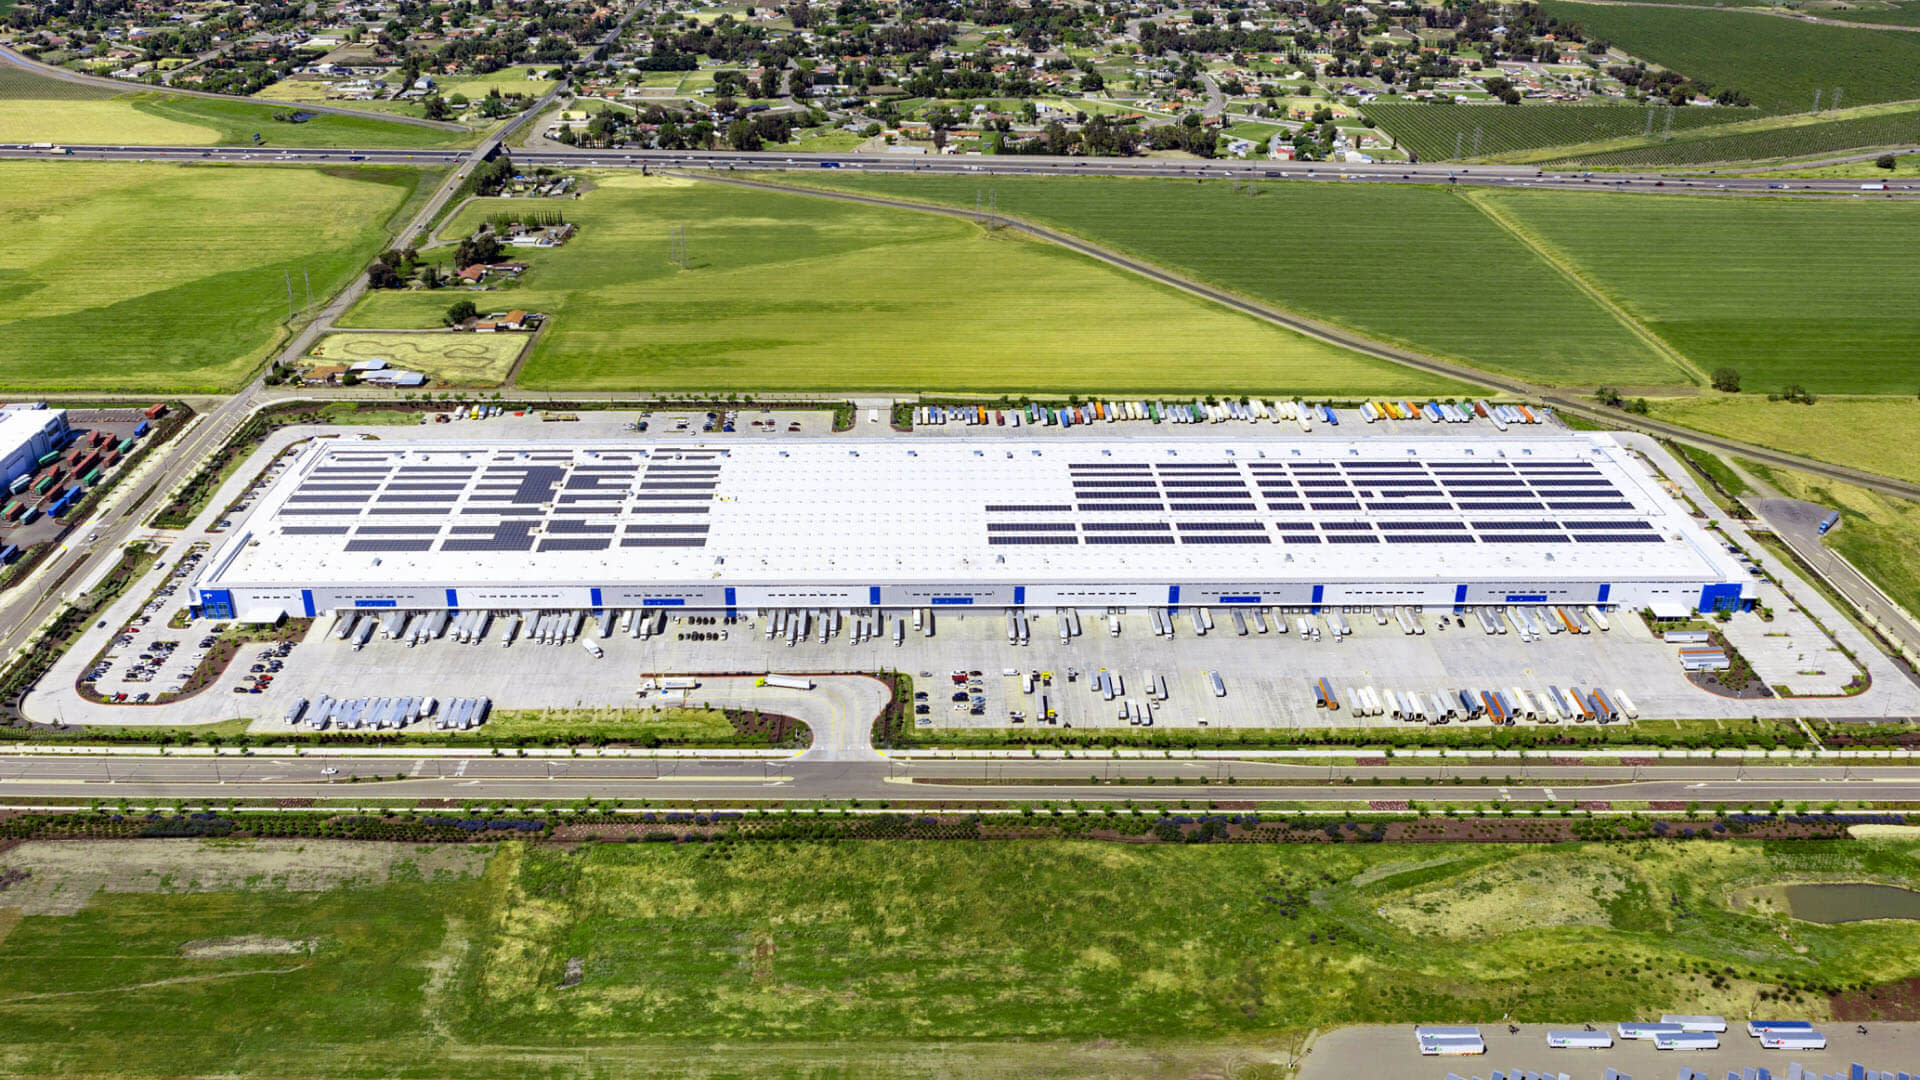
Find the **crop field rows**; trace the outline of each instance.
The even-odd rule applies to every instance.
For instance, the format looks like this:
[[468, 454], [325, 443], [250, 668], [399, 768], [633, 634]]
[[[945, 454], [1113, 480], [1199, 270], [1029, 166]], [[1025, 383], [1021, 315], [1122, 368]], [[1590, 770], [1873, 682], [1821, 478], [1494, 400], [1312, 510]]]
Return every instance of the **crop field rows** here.
[[[1664, 6], [1604, 5], [1568, 0], [1545, 0], [1541, 9], [1550, 16], [1579, 25], [1590, 39], [1606, 40], [1625, 52], [1714, 85], [1742, 91], [1765, 113], [1799, 113], [1814, 110], [1816, 91], [1824, 107], [1910, 100], [1920, 96], [1913, 74], [1920, 66], [1920, 34], [1824, 25], [1741, 11], [1713, 11]], [[1832, 100], [1836, 89], [1842, 92], [1842, 102]]]
[[1621, 105], [1482, 105], [1407, 103], [1377, 103], [1364, 107], [1365, 115], [1425, 162], [1488, 157], [1520, 151], [1649, 134], [1655, 136], [1727, 123], [1753, 115], [1752, 110], [1684, 109]]
[[1561, 167], [1591, 166], [1598, 167], [1677, 166], [1786, 159], [1861, 149], [1920, 144], [1920, 108], [1753, 131], [1716, 133], [1710, 130], [1646, 146], [1575, 154], [1551, 164]]

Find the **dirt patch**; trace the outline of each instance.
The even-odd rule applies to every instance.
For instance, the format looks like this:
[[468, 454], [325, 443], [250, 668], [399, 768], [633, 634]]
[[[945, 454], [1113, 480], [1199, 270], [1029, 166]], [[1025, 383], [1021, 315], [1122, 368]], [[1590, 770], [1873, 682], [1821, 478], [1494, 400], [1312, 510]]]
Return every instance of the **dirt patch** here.
[[0, 908], [0, 944], [4, 942], [22, 918], [22, 914], [18, 908]]
[[484, 846], [295, 840], [226, 841], [221, 840], [166, 839], [94, 841], [33, 841], [0, 855], [0, 873], [17, 870], [31, 875], [7, 889], [7, 902], [29, 915], [66, 915], [82, 910], [96, 892], [165, 893], [267, 889], [310, 892], [355, 885], [383, 883], [396, 874], [435, 880], [476, 876], [483, 870], [488, 851]]
[[311, 940], [302, 940], [266, 937], [257, 935], [246, 935], [217, 938], [200, 939], [183, 944], [180, 948], [182, 956], [198, 959], [224, 959], [242, 956], [261, 955], [304, 955], [312, 953], [315, 943]]
[[1831, 995], [1830, 1005], [1834, 1019], [1853, 1022], [1876, 1021], [1909, 1021], [1920, 1020], [1920, 977], [1894, 983]]

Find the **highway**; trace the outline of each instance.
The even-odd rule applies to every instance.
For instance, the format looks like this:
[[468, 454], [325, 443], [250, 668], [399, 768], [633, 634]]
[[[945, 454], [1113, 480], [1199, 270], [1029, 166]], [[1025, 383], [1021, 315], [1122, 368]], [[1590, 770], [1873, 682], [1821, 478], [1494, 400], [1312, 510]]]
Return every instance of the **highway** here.
[[[1495, 187], [1518, 186], [1673, 194], [1774, 195], [1907, 199], [1920, 197], [1920, 183], [1867, 181], [1856, 178], [1780, 179], [1749, 175], [1675, 177], [1659, 174], [1544, 172], [1533, 167], [1386, 163], [1373, 165], [1222, 160], [1209, 161], [1136, 158], [1070, 158], [1007, 155], [974, 157], [924, 155], [844, 154], [807, 155], [776, 152], [544, 149], [512, 151], [516, 162], [530, 166], [760, 171], [837, 169], [876, 173], [982, 176], [1107, 176], [1187, 179], [1279, 179], [1310, 182], [1452, 184]], [[62, 154], [27, 144], [0, 144], [0, 158], [51, 157], [102, 160], [173, 161], [209, 160], [269, 163], [409, 163], [419, 165], [454, 165], [470, 159], [472, 151], [153, 146], [62, 144]], [[521, 118], [524, 123], [558, 93], [557, 88]], [[512, 126], [493, 135], [496, 143], [511, 132]]]
[[[532, 758], [281, 755], [263, 752], [250, 757], [22, 756], [0, 758], [0, 802], [44, 798], [377, 800], [381, 799], [531, 800], [648, 799], [686, 802], [849, 799], [948, 803], [1056, 800], [1162, 802], [1202, 799], [1242, 802], [1351, 802], [1371, 799], [1564, 805], [1587, 801], [1677, 801], [1697, 804], [1843, 801], [1902, 802], [1920, 800], [1920, 767], [1892, 766], [1687, 764], [1638, 766], [1576, 766], [1505, 763], [1371, 767], [1301, 765], [1245, 760], [949, 760], [839, 761], [804, 754], [785, 759]], [[1094, 782], [1129, 777], [1134, 783]]]

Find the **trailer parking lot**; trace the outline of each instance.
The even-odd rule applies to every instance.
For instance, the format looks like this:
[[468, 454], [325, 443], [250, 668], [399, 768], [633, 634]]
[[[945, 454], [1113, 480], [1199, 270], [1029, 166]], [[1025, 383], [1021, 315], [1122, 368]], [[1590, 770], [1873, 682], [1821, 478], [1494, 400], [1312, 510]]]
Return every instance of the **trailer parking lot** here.
[[[1316, 707], [1312, 681], [1431, 695], [1462, 689], [1541, 694], [1548, 687], [1626, 691], [1642, 718], [1743, 718], [1760, 715], [1877, 715], [1883, 710], [1870, 693], [1849, 699], [1740, 701], [1712, 695], [1688, 683], [1668, 647], [1630, 613], [1614, 613], [1607, 631], [1555, 634], [1523, 642], [1516, 632], [1488, 635], [1473, 614], [1424, 614], [1422, 635], [1405, 634], [1398, 620], [1355, 611], [1344, 616], [1352, 632], [1339, 639], [1324, 628], [1317, 642], [1262, 616], [1269, 632], [1240, 635], [1230, 613], [1215, 611], [1213, 631], [1196, 635], [1188, 612], [1175, 619], [1172, 637], [1156, 636], [1147, 611], [1077, 613], [1081, 633], [1061, 642], [1059, 613], [1028, 612], [1027, 645], [1009, 645], [1004, 614], [933, 615], [933, 635], [906, 629], [896, 647], [889, 612], [885, 631], [856, 644], [849, 615], [823, 644], [815, 616], [793, 646], [766, 633], [770, 616], [748, 611], [730, 623], [724, 615], [650, 615], [660, 632], [643, 640], [621, 615], [603, 638], [596, 620], [582, 616], [577, 641], [544, 646], [517, 625], [511, 645], [502, 645], [507, 625], [521, 622], [519, 613], [500, 613], [472, 643], [459, 643], [450, 617], [441, 636], [407, 647], [407, 635], [389, 639], [368, 619], [362, 647], [338, 636], [326, 618], [292, 651], [285, 668], [261, 695], [231, 693], [247, 675], [248, 652], [213, 690], [169, 708], [174, 723], [251, 716], [276, 724], [292, 700], [352, 691], [378, 697], [487, 695], [503, 709], [641, 705], [637, 689], [646, 678], [768, 672], [833, 673], [895, 669], [913, 675], [925, 709], [915, 717], [926, 728], [1043, 727], [1042, 695], [1059, 728], [1127, 727], [1147, 717], [1162, 728], [1410, 726], [1408, 721]], [[1112, 698], [1095, 681], [1103, 671], [1114, 677]], [[1146, 715], [1120, 715], [1130, 700]], [[1167, 693], [1148, 695], [1148, 675]], [[697, 688], [685, 700], [700, 704]]]

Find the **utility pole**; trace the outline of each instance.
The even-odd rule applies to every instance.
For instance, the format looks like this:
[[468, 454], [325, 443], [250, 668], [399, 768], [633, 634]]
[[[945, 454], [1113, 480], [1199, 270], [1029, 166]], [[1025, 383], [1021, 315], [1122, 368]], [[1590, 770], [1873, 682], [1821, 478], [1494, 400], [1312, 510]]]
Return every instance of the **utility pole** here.
[[686, 235], [684, 226], [677, 225], [672, 228], [670, 235], [670, 260], [678, 269], [685, 271], [687, 267]]
[[313, 299], [311, 287], [310, 274], [308, 270], [303, 267], [303, 281], [305, 282], [306, 294], [306, 306], [307, 310], [311, 310], [313, 306]]
[[1820, 106], [1822, 91], [1816, 88], [1811, 112], [1817, 115], [1820, 111]]
[[287, 296], [289, 307], [289, 314], [288, 319], [290, 323], [295, 318], [294, 297], [291, 287], [290, 271], [283, 271], [287, 292]]
[[1834, 88], [1829, 107], [1830, 111], [1840, 109], [1843, 95], [1843, 86]]

